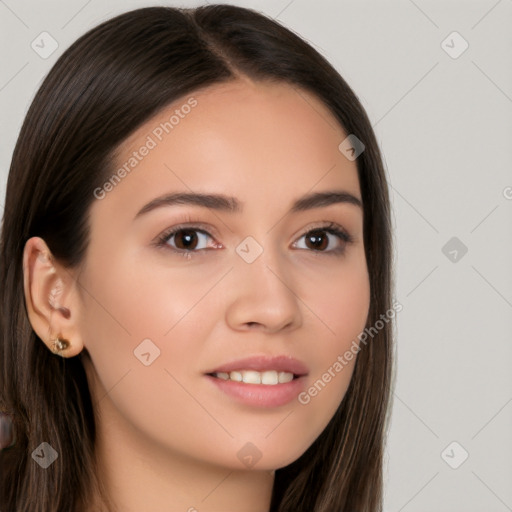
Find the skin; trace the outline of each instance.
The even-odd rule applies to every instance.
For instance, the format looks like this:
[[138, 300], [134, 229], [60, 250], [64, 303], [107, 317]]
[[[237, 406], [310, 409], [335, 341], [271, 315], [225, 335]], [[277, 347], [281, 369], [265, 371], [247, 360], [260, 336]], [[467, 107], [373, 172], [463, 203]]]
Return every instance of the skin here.
[[[308, 365], [305, 388], [312, 386], [364, 330], [371, 295], [363, 242], [363, 209], [354, 204], [339, 203], [298, 213], [287, 213], [293, 201], [308, 192], [342, 189], [361, 199], [356, 163], [347, 159], [337, 147], [347, 135], [320, 100], [287, 84], [254, 83], [244, 78], [228, 84], [216, 85], [191, 95], [199, 102], [104, 199], [94, 201], [90, 212], [91, 240], [83, 267], [72, 271], [60, 267], [41, 238], [33, 237], [27, 242], [24, 255], [25, 291], [30, 322], [41, 339], [51, 348], [50, 336], [60, 335], [72, 343], [63, 356], [82, 355], [98, 417], [98, 460], [100, 477], [114, 503], [123, 511], [268, 512], [275, 470], [295, 461], [323, 431], [343, 399], [353, 372], [354, 359], [306, 406], [295, 400], [280, 407], [260, 408], [239, 403], [213, 386], [203, 374], [226, 362], [252, 355], [291, 355]], [[175, 191], [219, 193], [234, 196], [245, 205], [241, 214], [189, 205], [165, 206], [133, 219], [142, 206], [162, 194]], [[172, 248], [183, 248], [183, 237], [168, 240], [167, 247], [157, 248], [151, 243], [168, 228], [184, 223], [201, 223], [211, 237], [199, 234], [191, 259], [172, 252]], [[186, 97], [161, 111], [123, 143], [116, 156], [120, 167], [156, 127], [187, 101]], [[325, 253], [308, 243], [307, 232], [327, 222], [336, 222], [355, 239], [347, 244], [326, 232]], [[249, 265], [234, 249], [249, 235], [263, 247], [263, 253]], [[147, 367], [134, 356], [134, 350], [147, 337], [160, 349], [160, 355]], [[250, 469], [239, 460], [236, 453], [249, 441], [256, 446], [262, 458]], [[327, 252], [345, 244], [344, 252], [337, 255]]]

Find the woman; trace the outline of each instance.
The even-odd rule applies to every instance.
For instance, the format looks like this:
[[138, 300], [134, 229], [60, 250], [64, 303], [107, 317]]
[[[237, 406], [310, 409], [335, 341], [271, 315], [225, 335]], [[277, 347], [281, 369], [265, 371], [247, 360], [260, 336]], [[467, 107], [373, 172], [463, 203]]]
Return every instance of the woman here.
[[103, 23], [77, 40], [57, 61], [34, 98], [17, 141], [8, 178], [1, 244], [2, 279], [0, 408], [13, 422], [10, 445], [1, 452], [1, 510], [32, 511], [241, 511], [376, 512], [382, 508], [382, 461], [391, 384], [393, 318], [390, 215], [387, 184], [378, 145], [363, 107], [343, 79], [319, 53], [288, 29], [252, 10], [226, 5], [212, 5], [191, 9], [157, 7], [134, 10]]

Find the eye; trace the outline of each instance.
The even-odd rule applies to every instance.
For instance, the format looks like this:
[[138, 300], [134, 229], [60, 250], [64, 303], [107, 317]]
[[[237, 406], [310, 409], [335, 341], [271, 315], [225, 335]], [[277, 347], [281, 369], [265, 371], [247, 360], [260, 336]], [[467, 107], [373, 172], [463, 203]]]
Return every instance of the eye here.
[[[330, 223], [327, 225], [318, 227], [308, 231], [301, 238], [305, 238], [305, 246], [297, 247], [301, 249], [313, 249], [313, 252], [320, 253], [338, 254], [343, 253], [347, 244], [353, 242], [353, 238], [343, 229], [335, 223]], [[329, 244], [334, 244], [336, 247], [326, 250]]]
[[[215, 241], [208, 247], [207, 243], [209, 239], [214, 240], [213, 236], [199, 225], [191, 225], [185, 226], [181, 225], [172, 228], [164, 232], [157, 240], [155, 244], [159, 248], [165, 247], [176, 253], [189, 259], [198, 254], [209, 249], [213, 249], [222, 248], [223, 246]], [[342, 227], [332, 222], [325, 225], [316, 227], [307, 231], [299, 240], [305, 238], [305, 243], [302, 247], [297, 241], [295, 247], [308, 250], [316, 254], [337, 255], [343, 254], [345, 249], [346, 245], [354, 241], [353, 237], [346, 232]], [[334, 248], [328, 248], [334, 244]]]
[[[206, 245], [208, 238], [213, 239], [213, 237], [206, 231], [197, 226], [179, 226], [171, 229], [162, 234], [157, 243], [159, 247], [167, 245], [172, 250], [179, 253], [189, 253], [209, 248]], [[213, 248], [217, 248], [221, 247], [220, 244], [213, 244]]]

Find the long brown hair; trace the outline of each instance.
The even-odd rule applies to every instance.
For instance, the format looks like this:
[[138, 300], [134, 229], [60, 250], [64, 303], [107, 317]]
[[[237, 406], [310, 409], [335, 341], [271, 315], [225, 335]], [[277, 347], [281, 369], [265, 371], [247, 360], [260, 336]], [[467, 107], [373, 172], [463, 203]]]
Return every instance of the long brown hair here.
[[[13, 155], [8, 179], [0, 247], [1, 310], [0, 315], [0, 409], [11, 416], [17, 442], [0, 452], [0, 511], [5, 512], [79, 512], [85, 510], [93, 488], [97, 488], [94, 466], [95, 428], [94, 410], [81, 357], [61, 358], [52, 354], [36, 335], [29, 323], [24, 299], [22, 258], [25, 242], [34, 235], [44, 239], [57, 261], [71, 269], [83, 263], [89, 237], [88, 210], [95, 196], [92, 192], [112, 175], [114, 150], [133, 132], [165, 106], [197, 90], [246, 75], [253, 80], [281, 81], [313, 93], [327, 106], [348, 134], [353, 134], [366, 145], [356, 162], [364, 210], [364, 240], [372, 299], [366, 326], [373, 326], [391, 306], [392, 276], [392, 244], [388, 188], [379, 147], [368, 118], [357, 96], [327, 60], [296, 34], [255, 10], [220, 4], [190, 8], [150, 7], [130, 11], [105, 22], [87, 32], [62, 54], [40, 87], [25, 118]], [[387, 427], [392, 374], [392, 324], [388, 321], [358, 354], [349, 388], [334, 417], [312, 446], [295, 462], [276, 471], [270, 512], [327, 512], [344, 511], [375, 512], [382, 511], [383, 453]], [[30, 455], [45, 440], [62, 456], [43, 472]]]

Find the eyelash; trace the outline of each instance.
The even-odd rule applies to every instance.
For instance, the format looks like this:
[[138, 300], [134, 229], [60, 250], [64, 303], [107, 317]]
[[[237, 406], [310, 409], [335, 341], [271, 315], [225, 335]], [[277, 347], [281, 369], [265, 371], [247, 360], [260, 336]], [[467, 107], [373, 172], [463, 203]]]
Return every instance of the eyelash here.
[[[200, 225], [178, 225], [166, 231], [159, 236], [155, 244], [157, 248], [166, 248], [177, 254], [189, 259], [193, 257], [193, 253], [199, 253], [210, 249], [188, 250], [180, 250], [172, 248], [168, 243], [172, 236], [182, 231], [196, 231], [206, 235], [213, 239], [213, 236]], [[337, 236], [342, 243], [341, 247], [333, 250], [326, 251], [322, 251], [308, 250], [317, 256], [320, 255], [339, 256], [343, 255], [345, 251], [345, 246], [354, 242], [354, 238], [337, 224], [331, 221], [330, 223], [310, 229], [302, 234], [299, 239], [311, 233], [320, 232], [325, 232]]]

